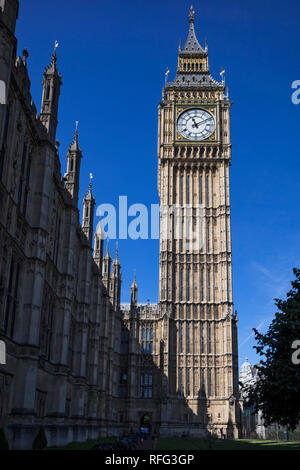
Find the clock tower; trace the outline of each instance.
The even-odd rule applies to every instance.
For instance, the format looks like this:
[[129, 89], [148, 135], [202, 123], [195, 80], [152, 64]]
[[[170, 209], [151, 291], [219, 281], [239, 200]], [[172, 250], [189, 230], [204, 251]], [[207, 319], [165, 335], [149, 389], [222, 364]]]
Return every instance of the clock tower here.
[[237, 317], [233, 310], [229, 172], [231, 161], [230, 113], [231, 103], [225, 89], [222, 70], [222, 81], [217, 81], [210, 75], [207, 45], [203, 48], [198, 41], [194, 29], [194, 11], [191, 6], [189, 17], [189, 33], [184, 47], [179, 49], [177, 72], [174, 81], [168, 81], [168, 71], [159, 110], [158, 141], [158, 187], [161, 209], [159, 303], [162, 326], [161, 354], [162, 377], [161, 434], [170, 434], [170, 427], [175, 432], [192, 431], [193, 435], [202, 435], [208, 432], [234, 437], [238, 437], [240, 414], [239, 405], [237, 341]]

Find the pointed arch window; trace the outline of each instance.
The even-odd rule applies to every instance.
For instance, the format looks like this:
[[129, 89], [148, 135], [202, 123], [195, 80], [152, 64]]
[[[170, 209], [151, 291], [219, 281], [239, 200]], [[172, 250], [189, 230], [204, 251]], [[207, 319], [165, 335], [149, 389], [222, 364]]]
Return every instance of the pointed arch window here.
[[208, 340], [208, 353], [211, 353], [212, 351], [211, 345], [212, 347], [211, 338], [211, 325], [212, 324], [208, 323], [207, 328], [208, 334], [207, 332]]
[[152, 354], [153, 350], [153, 328], [152, 326], [142, 327], [142, 335], [141, 348], [142, 354]]
[[210, 301], [211, 301], [211, 272], [210, 268], [208, 268], [207, 273], [207, 300]]
[[204, 370], [205, 369], [201, 368], [200, 379], [200, 387], [202, 391], [202, 393], [205, 393], [205, 377]]
[[208, 219], [207, 224], [207, 252], [210, 252], [210, 222]]
[[200, 300], [203, 301], [204, 299], [204, 270], [202, 267], [201, 271], [200, 280]]
[[209, 175], [207, 175], [206, 178], [206, 203], [207, 207], [209, 206], [210, 196], [209, 178]]
[[49, 100], [50, 96], [50, 84], [48, 81], [46, 85], [45, 98], [47, 100]]
[[182, 368], [179, 368], [179, 391], [180, 395], [183, 395], [183, 379]]
[[16, 316], [18, 308], [18, 292], [19, 288], [20, 268], [20, 263], [16, 261], [12, 254], [11, 260], [10, 269], [8, 290], [7, 294], [4, 321], [4, 333], [12, 338], [14, 335], [14, 331]]
[[192, 352], [190, 350], [190, 323], [187, 323], [187, 353], [188, 353]]
[[179, 325], [179, 352], [182, 353], [183, 353], [183, 326], [181, 322]]
[[200, 200], [200, 204], [204, 203], [203, 202], [203, 188], [202, 175], [200, 175], [199, 178], [199, 190]]
[[211, 369], [208, 369], [208, 396], [212, 396], [212, 373]]
[[205, 339], [204, 334], [204, 326], [202, 321], [201, 325], [200, 330], [201, 328], [201, 332], [200, 335], [201, 333], [200, 346], [200, 352], [203, 353], [204, 353], [204, 343]]
[[186, 371], [187, 375], [187, 387], [186, 391], [187, 395], [190, 395], [190, 369], [189, 367]]
[[183, 300], [183, 269], [181, 266], [179, 269], [179, 300]]
[[140, 381], [141, 397], [144, 398], [152, 398], [152, 372], [150, 371], [143, 371], [141, 372]]
[[191, 203], [190, 202], [190, 175], [188, 175], [187, 178], [187, 204]]

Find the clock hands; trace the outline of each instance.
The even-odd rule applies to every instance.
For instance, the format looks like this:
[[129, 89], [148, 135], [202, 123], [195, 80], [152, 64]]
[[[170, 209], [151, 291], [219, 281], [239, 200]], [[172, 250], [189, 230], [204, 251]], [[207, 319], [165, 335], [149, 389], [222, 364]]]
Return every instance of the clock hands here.
[[192, 123], [192, 127], [195, 128], [195, 127], [198, 128], [200, 123], [201, 124], [202, 124], [206, 122], [207, 121], [211, 120], [210, 116], [209, 118], [206, 119], [202, 121], [200, 121], [197, 123], [193, 117], [192, 119], [194, 123], [193, 125]]
[[193, 117], [192, 119], [194, 123], [192, 126], [194, 129], [194, 127], [198, 128], [198, 124], [200, 124], [201, 120], [199, 123], [196, 123], [195, 119]]

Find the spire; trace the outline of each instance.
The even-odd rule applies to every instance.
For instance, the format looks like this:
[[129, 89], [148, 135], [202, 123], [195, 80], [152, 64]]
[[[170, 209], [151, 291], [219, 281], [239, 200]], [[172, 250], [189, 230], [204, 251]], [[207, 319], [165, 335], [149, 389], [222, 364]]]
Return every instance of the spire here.
[[194, 18], [195, 12], [193, 8], [193, 6], [190, 7], [189, 16], [189, 25], [190, 23], [188, 37], [183, 49], [180, 50], [181, 54], [204, 54], [205, 52], [206, 51], [202, 48], [197, 39], [194, 28]]
[[134, 277], [133, 282], [131, 286], [131, 307], [136, 307], [137, 303], [137, 295], [138, 287], [136, 281], [136, 276], [134, 271]]
[[100, 219], [97, 225], [94, 237], [94, 259], [99, 268], [101, 274], [102, 274], [102, 270], [103, 252], [104, 238], [104, 234], [101, 225], [101, 221]]
[[57, 122], [59, 96], [60, 94], [60, 87], [62, 83], [61, 76], [58, 71], [57, 66], [57, 60], [56, 49], [58, 45], [57, 41], [55, 41], [54, 51], [52, 54], [51, 61], [50, 65], [46, 67], [43, 76], [43, 92], [41, 110], [40, 118], [42, 123], [45, 127], [49, 136], [49, 139], [54, 146], [55, 141]]
[[[80, 172], [80, 168], [82, 153], [78, 143], [78, 121], [76, 121], [75, 130], [73, 140], [68, 150], [67, 159], [67, 173], [65, 174], [66, 182], [66, 188], [70, 193], [77, 208], [78, 202], [79, 182]], [[90, 190], [85, 197], [87, 198], [88, 196], [94, 199], [91, 192], [91, 186], [89, 186]]]
[[116, 241], [116, 247], [115, 258], [113, 262], [113, 265], [120, 265], [120, 262], [118, 256], [118, 241]]
[[89, 241], [91, 248], [92, 246], [93, 228], [94, 212], [95, 200], [92, 193], [91, 177], [91, 173], [90, 175], [90, 180], [88, 190], [83, 200], [83, 206], [82, 227], [83, 231]]
[[134, 270], [134, 277], [131, 287], [131, 289], [136, 288], [138, 287], [136, 281], [136, 274]]
[[72, 151], [76, 151], [81, 152], [81, 150], [79, 146], [78, 137], [78, 121], [76, 121], [75, 124], [75, 128], [73, 140], [69, 147], [69, 150]]
[[109, 260], [111, 259], [109, 253], [109, 239], [107, 239], [106, 248], [104, 259]]
[[107, 239], [105, 257], [104, 255], [103, 261], [103, 265], [102, 278], [104, 285], [106, 288], [109, 293], [111, 279], [111, 275], [110, 271], [111, 265], [111, 258], [109, 254], [109, 239]]
[[179, 46], [178, 60], [176, 77], [173, 81], [165, 80], [165, 85], [163, 94], [173, 88], [194, 88], [215, 89], [220, 89], [224, 90], [224, 83], [214, 80], [210, 73], [208, 61], [208, 54], [207, 43], [205, 40], [205, 48], [202, 48], [196, 36], [194, 25], [195, 12], [192, 5], [189, 12], [189, 30], [187, 39], [185, 43], [184, 47]]
[[84, 198], [85, 201], [94, 201], [95, 203], [95, 199], [92, 192], [92, 183], [93, 175], [94, 174], [90, 173], [90, 182], [89, 180], [88, 190]]

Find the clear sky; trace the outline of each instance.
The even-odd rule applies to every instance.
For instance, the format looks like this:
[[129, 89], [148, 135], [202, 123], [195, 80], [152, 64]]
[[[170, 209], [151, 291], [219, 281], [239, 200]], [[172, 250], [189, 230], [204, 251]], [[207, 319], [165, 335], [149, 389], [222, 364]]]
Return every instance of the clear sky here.
[[[300, 105], [291, 104], [292, 82], [300, 79], [299, 41], [300, 0], [211, 0], [207, 2], [196, 0], [193, 5], [196, 11], [195, 26], [198, 39], [202, 45], [207, 37], [211, 72], [218, 81], [221, 66], [225, 67], [232, 105], [232, 153], [231, 182], [233, 268], [234, 299], [239, 318], [239, 349], [240, 363], [247, 355], [253, 363], [257, 360], [253, 346], [252, 327], [259, 327], [260, 331], [265, 331], [275, 312], [273, 298], [286, 295], [292, 275], [292, 268], [300, 265], [299, 241], [300, 237], [300, 171], [299, 156]], [[160, 100], [166, 66], [170, 69], [169, 80], [175, 76], [179, 38], [185, 41], [188, 30], [187, 14], [191, 3], [184, 0], [105, 0], [25, 0], [21, 2], [17, 31], [19, 55], [25, 46], [30, 53], [28, 64], [34, 102], [40, 107], [42, 72], [49, 63], [55, 39], [59, 41], [58, 66], [63, 78], [61, 93], [57, 138], [61, 141], [60, 152], [63, 173], [66, 167], [66, 152], [74, 134], [75, 120], [79, 121], [80, 145], [83, 151], [80, 202], [87, 189], [90, 171], [94, 173], [93, 188], [97, 203], [111, 203], [117, 205], [119, 195], [128, 195], [128, 204], [139, 203], [150, 204], [158, 202], [157, 187], [157, 107]], [[119, 255], [122, 265], [122, 301], [130, 301], [130, 286], [135, 268], [139, 289], [139, 301], [157, 302], [158, 298], [158, 240], [120, 240]], [[115, 242], [111, 241], [111, 255], [115, 250]]]

